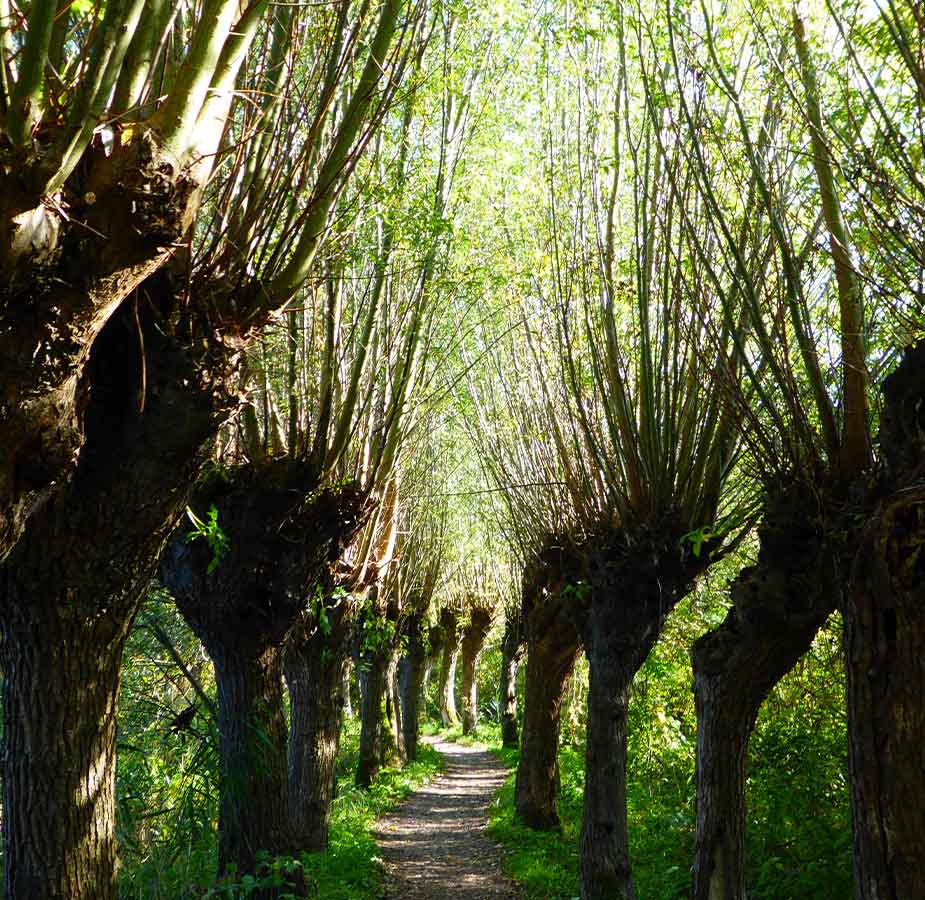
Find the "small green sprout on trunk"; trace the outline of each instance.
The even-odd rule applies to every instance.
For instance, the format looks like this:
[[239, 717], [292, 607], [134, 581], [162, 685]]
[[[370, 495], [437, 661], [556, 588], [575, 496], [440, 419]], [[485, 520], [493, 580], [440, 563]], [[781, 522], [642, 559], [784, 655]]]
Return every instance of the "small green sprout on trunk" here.
[[200, 538], [204, 539], [212, 552], [212, 558], [207, 567], [207, 573], [212, 575], [217, 568], [222, 558], [229, 551], [229, 542], [227, 536], [218, 524], [218, 511], [214, 503], [209, 509], [207, 522], [198, 517], [188, 505], [186, 509], [186, 513], [191, 522], [193, 527], [186, 537], [186, 542], [189, 543]]

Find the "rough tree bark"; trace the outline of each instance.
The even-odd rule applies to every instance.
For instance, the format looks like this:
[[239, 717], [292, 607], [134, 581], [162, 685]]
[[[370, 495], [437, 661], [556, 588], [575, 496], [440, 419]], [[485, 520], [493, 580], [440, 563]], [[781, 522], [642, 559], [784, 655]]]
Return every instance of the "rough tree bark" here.
[[499, 695], [502, 741], [504, 747], [513, 749], [519, 747], [519, 735], [517, 711], [516, 682], [517, 674], [524, 647], [522, 623], [520, 611], [508, 610], [502, 644], [502, 657]]
[[542, 554], [524, 573], [522, 594], [522, 618], [526, 637], [527, 659], [522, 740], [515, 785], [516, 811], [527, 826], [541, 830], [557, 829], [560, 823], [556, 808], [556, 796], [559, 784], [558, 753], [561, 703], [581, 647], [580, 634], [576, 626], [574, 600], [562, 594], [569, 579], [568, 562], [559, 547]]
[[589, 599], [584, 629], [584, 645], [590, 668], [584, 808], [580, 845], [580, 883], [582, 900], [635, 900], [636, 895], [630, 867], [626, 801], [627, 714], [631, 682], [658, 637], [670, 611], [691, 589], [695, 575], [706, 562], [679, 546], [680, 529], [667, 523], [650, 531], [638, 530], [630, 543], [622, 532], [591, 543], [587, 559]]
[[398, 670], [398, 691], [400, 704], [405, 757], [409, 761], [416, 760], [419, 740], [420, 716], [420, 700], [423, 692], [426, 654], [423, 631], [424, 614], [416, 610], [406, 616], [404, 630], [407, 637], [406, 651], [399, 661]]
[[[10, 160], [4, 149], [5, 165], [0, 165], [0, 343], [0, 561], [11, 550], [30, 516], [73, 475], [85, 439], [84, 412], [91, 393], [91, 380], [86, 370], [90, 348], [121, 304], [169, 259], [195, 209], [196, 185], [175, 159], [159, 147], [155, 132], [138, 129], [134, 141], [119, 141], [108, 158], [101, 145], [86, 150], [79, 190], [66, 189], [57, 208], [41, 202], [38, 179], [31, 185], [26, 160]], [[58, 213], [65, 206], [67, 217]]]
[[459, 657], [458, 612], [452, 608], [444, 607], [440, 615], [439, 624], [444, 637], [440, 662], [438, 693], [441, 717], [444, 727], [451, 727], [460, 724], [455, 697], [455, 686], [457, 662]]
[[426, 698], [435, 666], [439, 670], [439, 664], [442, 659], [443, 651], [446, 640], [446, 636], [442, 628], [438, 624], [431, 627], [428, 632], [428, 652], [425, 663], [423, 682], [423, 693]]
[[745, 897], [746, 761], [749, 740], [761, 705], [773, 687], [809, 649], [819, 629], [836, 607], [840, 589], [836, 549], [829, 543], [821, 506], [808, 506], [806, 498], [820, 495], [799, 484], [768, 499], [759, 535], [760, 544], [757, 564], [743, 569], [730, 585], [733, 605], [721, 626], [698, 639], [692, 652], [697, 719], [697, 834], [693, 872], [693, 900], [741, 900]]
[[352, 679], [351, 677], [353, 669], [352, 660], [348, 654], [344, 663], [342, 683], [342, 699], [344, 710], [344, 715], [349, 719], [354, 717], [352, 693]]
[[218, 872], [223, 873], [232, 862], [240, 873], [255, 873], [257, 851], [263, 850], [275, 855], [296, 851], [288, 817], [286, 731], [282, 700], [281, 649], [313, 586], [324, 577], [360, 524], [363, 500], [354, 489], [317, 490], [317, 475], [308, 464], [285, 458], [213, 475], [197, 492], [193, 501], [202, 520], [213, 506], [226, 542], [223, 551], [202, 536], [190, 541], [190, 523], [184, 520], [174, 533], [160, 564], [161, 579], [173, 594], [178, 607], [213, 659], [218, 690], [222, 782]]
[[171, 337], [170, 327], [154, 328], [149, 307], [138, 314], [152, 365], [143, 413], [139, 408], [141, 364], [134, 319], [125, 308], [112, 317], [97, 340], [84, 373], [93, 387], [83, 418], [84, 440], [72, 479], [29, 516], [21, 538], [0, 569], [0, 621], [4, 633], [0, 655], [5, 674], [3, 747], [5, 884], [10, 897], [115, 899], [115, 843], [114, 830], [115, 722], [123, 642], [154, 570], [158, 553], [184, 503], [221, 410], [211, 390], [202, 386], [200, 365]]
[[900, 367], [883, 382], [884, 408], [881, 418], [880, 439], [882, 466], [873, 490], [872, 511], [861, 534], [845, 594], [844, 610], [849, 746], [854, 832], [854, 873], [858, 900], [889, 900], [925, 896], [925, 859], [920, 848], [925, 828], [925, 806], [919, 800], [925, 780], [925, 708], [922, 703], [925, 680], [925, 556], [921, 553], [925, 540], [925, 445], [922, 410], [925, 406], [925, 343], [907, 349]]
[[492, 622], [492, 609], [474, 605], [470, 610], [469, 620], [463, 630], [461, 645], [461, 652], [463, 664], [462, 683], [463, 710], [462, 721], [464, 734], [471, 734], [476, 728], [478, 719], [476, 670], [480, 654]]
[[325, 611], [326, 626], [320, 627], [317, 613], [310, 610], [303, 613], [290, 635], [284, 650], [283, 662], [291, 709], [288, 755], [289, 815], [294, 839], [300, 850], [319, 851], [328, 847], [332, 803], [335, 789], [335, 765], [343, 717], [343, 684], [357, 612], [357, 604], [351, 597], [343, 597]]
[[[395, 637], [383, 637], [362, 652], [361, 664], [365, 674], [365, 689], [361, 698], [360, 710], [361, 726], [358, 764], [355, 781], [358, 787], [369, 788], [381, 768], [400, 764], [401, 760], [392, 723], [388, 715], [387, 704], [391, 688], [391, 679]], [[374, 586], [371, 592], [372, 614], [375, 620], [395, 622], [399, 614], [392, 603], [377, 607], [378, 586]]]

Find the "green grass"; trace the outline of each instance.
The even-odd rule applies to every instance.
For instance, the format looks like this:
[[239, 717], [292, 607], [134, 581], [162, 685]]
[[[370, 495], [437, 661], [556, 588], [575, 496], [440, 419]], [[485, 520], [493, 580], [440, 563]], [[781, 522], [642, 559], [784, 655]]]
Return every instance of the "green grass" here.
[[511, 773], [492, 805], [487, 833], [505, 847], [504, 870], [507, 875], [522, 886], [526, 900], [570, 900], [578, 895], [577, 881], [578, 859], [578, 831], [581, 815], [581, 797], [579, 792], [576, 810], [574, 794], [566, 783], [566, 765], [571, 764], [572, 751], [564, 751], [560, 760], [562, 775], [562, 788], [559, 806], [562, 828], [560, 832], [541, 832], [525, 827], [516, 815], [514, 803], [514, 771], [517, 765], [518, 751], [493, 746], [492, 751], [511, 769]]

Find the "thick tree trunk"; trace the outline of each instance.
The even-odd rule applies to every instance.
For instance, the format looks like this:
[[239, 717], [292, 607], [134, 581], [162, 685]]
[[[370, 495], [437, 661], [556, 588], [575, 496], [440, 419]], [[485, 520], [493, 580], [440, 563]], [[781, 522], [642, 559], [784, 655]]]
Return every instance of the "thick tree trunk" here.
[[2, 661], [4, 677], [3, 829], [6, 897], [45, 900], [108, 900], [116, 898], [115, 796], [116, 718], [122, 652], [131, 617], [125, 606], [116, 614], [87, 619], [67, 607], [67, 595], [61, 608], [47, 607], [20, 578], [7, 577], [1, 589], [5, 601], [18, 600], [12, 615], [4, 615]]
[[420, 730], [420, 711], [419, 706], [423, 688], [423, 676], [424, 672], [423, 653], [416, 655], [411, 649], [400, 661], [398, 671], [399, 694], [402, 711], [402, 726], [404, 737], [404, 746], [406, 759], [411, 762], [417, 759]]
[[335, 791], [335, 766], [343, 717], [343, 680], [347, 665], [356, 609], [353, 601], [341, 600], [339, 604], [327, 613], [330, 627], [326, 635], [308, 614], [293, 631], [284, 651], [284, 673], [289, 692], [291, 713], [288, 758], [289, 795], [289, 817], [295, 843], [299, 850], [320, 851], [328, 847], [332, 803]]
[[559, 828], [559, 819], [556, 809], [556, 796], [558, 788], [558, 755], [561, 703], [581, 646], [568, 601], [556, 595], [549, 595], [535, 608], [529, 608], [526, 599], [524, 616], [527, 638], [527, 660], [522, 741], [516, 776], [515, 799], [517, 812], [526, 825], [539, 831]]
[[669, 612], [690, 589], [701, 560], [687, 559], [677, 543], [678, 529], [668, 525], [635, 535], [629, 543], [621, 532], [589, 553], [590, 604], [584, 626], [584, 645], [590, 668], [584, 809], [580, 843], [580, 883], [582, 900], [636, 900], [630, 864], [626, 802], [626, 761], [628, 698], [633, 679], [657, 639]]
[[[25, 189], [26, 164], [8, 159], [0, 169], [0, 352], [0, 561], [4, 558], [21, 535], [29, 517], [74, 474], [79, 451], [88, 436], [83, 413], [91, 393], [91, 379], [86, 371], [92, 345], [123, 303], [170, 258], [198, 199], [190, 175], [159, 150], [153, 132], [146, 132], [130, 144], [115, 147], [111, 158], [100, 152], [88, 152], [81, 170], [79, 195], [67, 190], [63, 204], [71, 210], [70, 218]], [[32, 210], [30, 217], [14, 226], [13, 218]], [[88, 205], [84, 199], [92, 194], [96, 201]]]
[[408, 760], [406, 747], [403, 708], [398, 677], [399, 659], [397, 651], [394, 651], [389, 669], [389, 718], [393, 732], [393, 737], [397, 750], [399, 764], [403, 765]]
[[458, 646], [452, 648], [447, 646], [444, 651], [441, 663], [440, 680], [440, 708], [442, 724], [446, 727], [452, 727], [460, 724], [460, 719], [457, 708], [455, 694], [456, 673], [460, 651]]
[[816, 634], [836, 606], [839, 593], [837, 559], [825, 542], [820, 510], [812, 511], [794, 497], [818, 496], [818, 491], [792, 489], [768, 502], [759, 535], [760, 547], [757, 565], [743, 569], [730, 586], [733, 605], [721, 626], [697, 640], [692, 653], [698, 726], [697, 743], [697, 835], [693, 873], [693, 900], [741, 900], [745, 897], [746, 761], [748, 744], [761, 704], [773, 687], [809, 649]]
[[[362, 515], [362, 499], [354, 490], [317, 490], [316, 476], [309, 465], [280, 457], [261, 465], [249, 465], [219, 474], [200, 486], [193, 503], [203, 521], [214, 508], [225, 542], [223, 550], [201, 536], [189, 541], [189, 524], [178, 526], [159, 566], [164, 583], [173, 592], [178, 607], [213, 659], [221, 698], [223, 690], [228, 698], [219, 722], [222, 751], [222, 814], [220, 842], [220, 873], [233, 863], [239, 873], [255, 873], [256, 852], [262, 850], [279, 855], [296, 849], [288, 825], [286, 733], [281, 690], [281, 649], [315, 587], [330, 580], [330, 567], [354, 533]], [[338, 681], [332, 696], [340, 694]]]
[[384, 646], [369, 654], [364, 661], [366, 687], [361, 702], [361, 730], [356, 785], [368, 789], [382, 767], [399, 764], [400, 760], [394, 734], [386, 709], [387, 695], [390, 689], [390, 667], [392, 651], [390, 646]]
[[223, 874], [232, 862], [240, 873], [254, 873], [257, 868], [257, 852], [266, 851], [273, 855], [289, 854], [296, 850], [288, 824], [286, 765], [286, 726], [283, 712], [280, 649], [272, 645], [256, 656], [249, 648], [239, 648], [229, 642], [212, 640], [207, 647], [215, 668], [219, 714], [218, 720], [222, 775], [219, 844], [219, 873]]
[[461, 653], [463, 662], [462, 685], [463, 709], [463, 733], [468, 735], [476, 730], [478, 715], [478, 707], [476, 670], [480, 654], [492, 622], [492, 614], [490, 609], [475, 607], [470, 610], [470, 619], [464, 630], [461, 645]]
[[516, 749], [519, 745], [516, 686], [517, 673], [524, 646], [520, 615], [509, 610], [502, 645], [502, 657], [499, 696], [501, 727], [503, 747]]
[[428, 632], [428, 652], [426, 658], [424, 671], [422, 691], [426, 699], [435, 667], [439, 674], [439, 665], [441, 661], [446, 637], [442, 628], [438, 625], [430, 628]]
[[590, 666], [584, 807], [580, 847], [581, 897], [587, 900], [635, 899], [629, 855], [626, 792], [627, 719], [629, 690], [635, 670], [618, 655], [601, 652], [601, 648], [586, 647]]
[[440, 623], [444, 636], [438, 687], [438, 694], [441, 717], [444, 727], [452, 727], [460, 723], [455, 700], [455, 690], [456, 670], [459, 653], [459, 641], [457, 629], [458, 621], [458, 613], [450, 608], [444, 608], [441, 613]]
[[2, 767], [4, 786], [3, 836], [6, 893], [13, 897], [114, 900], [116, 851], [114, 829], [115, 721], [123, 645], [141, 597], [149, 584], [160, 548], [184, 503], [216, 420], [212, 396], [198, 391], [198, 375], [164, 332], [148, 333], [149, 361], [157, 361], [157, 376], [152, 374], [144, 414], [137, 409], [139, 361], [137, 345], [125, 339], [126, 319], [120, 312], [99, 337], [85, 373], [95, 386], [82, 419], [86, 436], [72, 479], [29, 516], [23, 535], [0, 568], [0, 621], [4, 633], [0, 655], [5, 676]]
[[397, 673], [398, 700], [401, 710], [404, 755], [406, 760], [413, 761], [417, 758], [420, 722], [420, 701], [424, 687], [425, 665], [427, 656], [423, 631], [423, 613], [414, 611], [406, 619], [405, 631], [407, 635], [406, 651], [399, 661]]
[[921, 413], [925, 391], [925, 343], [909, 349], [900, 367], [883, 382], [884, 404], [880, 434], [883, 461], [874, 508], [859, 540], [844, 604], [849, 746], [854, 832], [854, 867], [856, 896], [861, 900], [898, 900], [925, 895], [925, 856], [922, 852], [922, 839], [925, 834], [925, 803], [921, 802], [925, 777], [925, 653], [925, 555], [921, 552], [925, 541], [925, 449]]

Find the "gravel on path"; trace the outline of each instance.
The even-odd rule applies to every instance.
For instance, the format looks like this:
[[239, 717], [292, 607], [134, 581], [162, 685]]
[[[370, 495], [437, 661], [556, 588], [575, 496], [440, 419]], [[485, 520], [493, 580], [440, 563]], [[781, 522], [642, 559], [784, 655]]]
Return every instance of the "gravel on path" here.
[[482, 900], [487, 897], [515, 900], [521, 896], [517, 888], [503, 876], [501, 868], [502, 850], [485, 833], [489, 804], [507, 776], [505, 767], [482, 746], [438, 742], [433, 745], [446, 759], [446, 772], [416, 792], [378, 823], [375, 834], [386, 870], [386, 900]]

